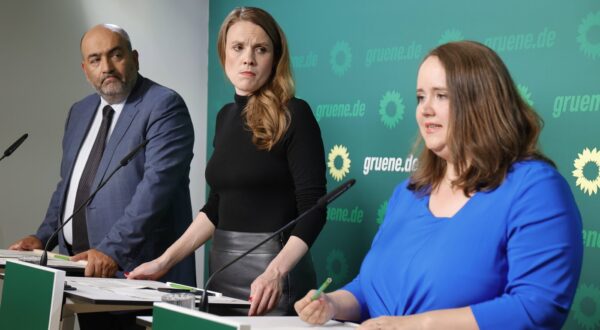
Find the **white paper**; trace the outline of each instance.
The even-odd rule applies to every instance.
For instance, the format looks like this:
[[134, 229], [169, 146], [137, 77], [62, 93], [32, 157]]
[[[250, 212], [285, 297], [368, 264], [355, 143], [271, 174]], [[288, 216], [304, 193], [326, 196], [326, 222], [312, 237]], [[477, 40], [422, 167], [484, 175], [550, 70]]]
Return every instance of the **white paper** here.
[[35, 256], [34, 252], [32, 251], [19, 251], [3, 249], [0, 249], [0, 258], [18, 258], [22, 257]]
[[[84, 270], [85, 266], [79, 263], [71, 261], [65, 261], [61, 260], [49, 259], [47, 263], [49, 267], [61, 269], [62, 268], [80, 268]], [[34, 264], [39, 264], [39, 256], [32, 255], [28, 256], [22, 256], [17, 258], [11, 257], [8, 258], [4, 257], [0, 257], [0, 266], [6, 266], [6, 261], [11, 260], [18, 260], [26, 262], [30, 262]]]
[[[290, 330], [309, 329], [313, 330], [334, 329], [353, 329], [359, 326], [357, 324], [346, 322], [345, 323], [334, 321], [330, 321], [321, 326], [313, 326], [302, 321], [297, 317], [288, 316], [278, 317], [261, 316], [259, 317], [224, 317], [222, 318], [237, 322], [244, 325], [249, 325], [252, 330], [257, 330], [280, 329]], [[143, 320], [152, 325], [153, 316], [140, 316], [137, 318]]]
[[261, 317], [225, 317], [225, 318], [244, 324], [250, 325], [252, 329], [284, 329], [288, 330], [305, 329], [352, 329], [357, 327], [358, 325], [351, 323], [344, 323], [336, 321], [330, 321], [321, 326], [314, 326], [306, 323], [298, 317], [282, 316], [263, 316]]

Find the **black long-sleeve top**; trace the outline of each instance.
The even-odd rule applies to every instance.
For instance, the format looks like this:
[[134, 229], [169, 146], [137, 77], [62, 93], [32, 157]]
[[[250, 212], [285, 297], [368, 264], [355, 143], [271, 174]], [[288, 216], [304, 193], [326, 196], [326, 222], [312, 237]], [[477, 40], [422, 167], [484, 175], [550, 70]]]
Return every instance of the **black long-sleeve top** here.
[[[247, 102], [247, 97], [235, 95], [235, 103], [226, 104], [217, 115], [216, 128], [213, 143], [214, 151], [206, 167], [206, 179], [211, 189], [207, 203], [201, 210], [218, 229], [245, 232], [274, 232], [314, 205], [326, 193], [325, 162], [323, 142], [318, 124], [309, 106], [305, 101], [295, 98], [291, 99], [287, 105], [291, 115], [291, 121], [288, 129], [284, 136], [270, 151], [260, 150], [252, 143], [252, 133], [246, 125], [242, 112]], [[325, 210], [317, 210], [309, 214], [292, 229], [291, 234], [300, 238], [310, 247], [316, 239], [325, 223]]]

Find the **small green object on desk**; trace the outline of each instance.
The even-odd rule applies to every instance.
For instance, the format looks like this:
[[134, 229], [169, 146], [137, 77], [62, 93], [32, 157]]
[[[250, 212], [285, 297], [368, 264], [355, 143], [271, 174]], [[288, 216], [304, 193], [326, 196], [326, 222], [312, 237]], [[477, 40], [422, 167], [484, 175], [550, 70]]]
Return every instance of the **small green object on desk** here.
[[168, 286], [171, 288], [184, 290], [193, 291], [201, 291], [197, 288], [186, 285], [181, 284], [172, 282], [166, 282], [167, 286]]
[[59, 254], [54, 254], [52, 257], [56, 259], [68, 261], [70, 261], [70, 257], [68, 256], [63, 255]]

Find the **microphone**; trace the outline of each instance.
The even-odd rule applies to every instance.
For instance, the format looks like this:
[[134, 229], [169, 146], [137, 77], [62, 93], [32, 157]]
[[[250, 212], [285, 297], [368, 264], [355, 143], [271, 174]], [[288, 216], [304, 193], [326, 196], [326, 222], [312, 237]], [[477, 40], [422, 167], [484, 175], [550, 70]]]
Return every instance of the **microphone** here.
[[356, 180], [354, 179], [350, 179], [319, 199], [315, 205], [304, 212], [284, 226], [279, 229], [247, 251], [221, 267], [210, 276], [205, 283], [200, 304], [200, 311], [208, 312], [209, 307], [206, 292], [211, 281], [215, 275], [223, 271], [267, 242], [301, 220], [308, 214], [319, 208], [323, 208], [337, 198], [355, 184]]
[[0, 161], [5, 158], [9, 156], [27, 139], [28, 135], [26, 132], [24, 135], [23, 135], [5, 150], [2, 156], [1, 158], [0, 156]]
[[118, 170], [127, 165], [136, 155], [139, 151], [147, 145], [148, 140], [144, 140], [141, 144], [137, 146], [119, 162], [119, 164], [109, 175], [106, 179], [101, 182], [98, 186], [82, 204], [64, 221], [62, 223], [52, 234], [46, 243], [41, 257], [39, 263], [42, 266], [47, 266], [47, 262], [49, 246], [52, 241], [58, 233], [67, 223], [73, 219], [74, 215], [78, 214], [93, 198], [110, 180]]

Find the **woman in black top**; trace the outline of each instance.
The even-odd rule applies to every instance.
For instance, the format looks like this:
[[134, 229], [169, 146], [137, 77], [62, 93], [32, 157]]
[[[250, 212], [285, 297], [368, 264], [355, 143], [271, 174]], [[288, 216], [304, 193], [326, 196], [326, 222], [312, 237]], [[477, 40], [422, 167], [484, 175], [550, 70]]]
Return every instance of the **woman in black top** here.
[[[322, 139], [318, 125], [308, 104], [294, 97], [294, 85], [285, 35], [273, 18], [260, 8], [236, 8], [229, 14], [222, 25], [218, 38], [218, 53], [227, 76], [236, 89], [235, 102], [222, 107], [217, 117], [213, 154], [207, 165], [206, 178], [211, 189], [208, 201], [183, 236], [164, 252], [161, 257], [140, 266], [129, 274], [129, 278], [143, 278], [158, 279], [176, 263], [206, 242], [209, 238], [213, 238], [210, 260], [211, 273], [307, 210], [325, 193], [325, 159]], [[294, 302], [316, 284], [314, 270], [308, 250], [320, 232], [325, 222], [325, 210], [318, 210], [309, 214], [287, 233], [275, 239], [215, 277], [210, 288], [226, 295], [251, 301], [249, 315], [274, 314], [292, 314]]]

